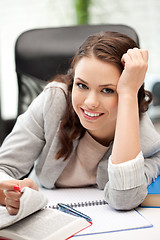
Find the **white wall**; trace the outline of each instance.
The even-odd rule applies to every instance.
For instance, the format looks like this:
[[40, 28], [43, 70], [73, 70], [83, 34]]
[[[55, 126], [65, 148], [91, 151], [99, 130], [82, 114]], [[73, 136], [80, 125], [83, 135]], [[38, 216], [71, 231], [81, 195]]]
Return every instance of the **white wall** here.
[[[99, 0], [93, 0], [94, 4], [91, 8], [92, 13], [91, 22], [94, 23], [98, 22], [117, 23], [126, 24], [132, 27], [136, 30], [138, 34], [140, 39], [140, 43], [142, 48], [148, 48], [150, 57], [149, 66], [149, 72], [152, 74], [160, 74], [160, 0]], [[97, 4], [100, 2], [102, 4]]]
[[[0, 0], [0, 73], [1, 85], [2, 107], [3, 118], [11, 118], [16, 115], [17, 93], [17, 86], [14, 61], [14, 46], [17, 36], [22, 32], [29, 29], [40, 27], [50, 27], [74, 25], [76, 24], [75, 10], [73, 6], [73, 0]], [[127, 24], [135, 29], [139, 35], [141, 47], [148, 49], [150, 57], [149, 64], [148, 75], [150, 80], [155, 75], [159, 77], [160, 75], [160, 23], [160, 0], [91, 0], [90, 13], [90, 23], [96, 24], [101, 23], [112, 23]]]
[[14, 47], [17, 36], [24, 31], [34, 28], [45, 27], [54, 27], [64, 25], [62, 26], [75, 24], [75, 14], [72, 1], [68, 0], [4, 0], [0, 0], [0, 75], [1, 85], [2, 107], [2, 118], [7, 119], [16, 116], [17, 108], [17, 84], [15, 71], [14, 58]]

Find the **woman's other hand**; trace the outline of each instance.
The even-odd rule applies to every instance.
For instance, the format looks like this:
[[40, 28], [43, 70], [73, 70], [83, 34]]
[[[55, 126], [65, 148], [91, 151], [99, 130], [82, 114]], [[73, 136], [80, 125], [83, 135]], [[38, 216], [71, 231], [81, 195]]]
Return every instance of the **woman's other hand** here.
[[[31, 179], [27, 178], [23, 179], [25, 180], [10, 180], [4, 181], [0, 183], [0, 203], [3, 205], [5, 205], [7, 210], [10, 215], [14, 215], [17, 214], [20, 206], [20, 197], [21, 197], [23, 193], [21, 193], [18, 189], [18, 188], [21, 189], [25, 187], [28, 187], [38, 191], [38, 187], [37, 186]], [[16, 189], [17, 187], [17, 191]]]
[[124, 66], [124, 69], [122, 73], [118, 83], [117, 90], [118, 94], [126, 94], [130, 93], [137, 94], [139, 89], [143, 83], [145, 78], [145, 75], [147, 71], [148, 65], [148, 51], [143, 49], [133, 48], [134, 49], [130, 49], [123, 55], [121, 60]]
[[140, 138], [139, 129], [139, 112], [138, 99], [137, 94], [144, 81], [146, 72], [148, 67], [148, 50], [143, 50], [136, 48], [132, 48], [134, 49], [130, 49], [123, 55], [121, 60], [124, 65], [124, 69], [120, 77], [117, 85], [118, 101], [118, 108], [117, 115], [116, 128], [113, 147], [112, 152], [112, 163], [119, 164], [128, 161], [137, 157], [141, 150]]

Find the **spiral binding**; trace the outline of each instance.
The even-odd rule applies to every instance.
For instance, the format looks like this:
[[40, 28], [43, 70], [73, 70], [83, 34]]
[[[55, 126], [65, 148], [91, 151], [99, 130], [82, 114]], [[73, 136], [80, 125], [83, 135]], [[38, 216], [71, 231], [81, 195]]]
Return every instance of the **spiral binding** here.
[[[98, 200], [94, 201], [83, 202], [73, 203], [64, 203], [70, 207], [74, 208], [81, 207], [97, 206], [100, 205], [105, 205], [108, 203], [104, 200]], [[46, 206], [46, 208], [58, 209], [58, 205], [49, 205], [51, 206]]]

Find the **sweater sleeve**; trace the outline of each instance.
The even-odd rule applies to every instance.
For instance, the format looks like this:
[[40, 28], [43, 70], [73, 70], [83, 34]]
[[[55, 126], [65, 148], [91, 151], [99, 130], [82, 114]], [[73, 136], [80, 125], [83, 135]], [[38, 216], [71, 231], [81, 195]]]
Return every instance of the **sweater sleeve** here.
[[[116, 209], [121, 210], [129, 210], [138, 207], [142, 203], [145, 198], [147, 194], [147, 187], [160, 173], [160, 151], [149, 157], [143, 159], [140, 152], [137, 158], [118, 166], [114, 166], [110, 161], [108, 167], [111, 169], [108, 171], [109, 177], [109, 181], [106, 183], [104, 191], [105, 198], [109, 205]], [[136, 180], [135, 176], [138, 176]]]
[[48, 113], [50, 111], [50, 107], [54, 105], [54, 98], [56, 94], [56, 91], [59, 91], [59, 89], [55, 87], [46, 87], [42, 93], [33, 101], [25, 113], [19, 116], [13, 129], [11, 133], [7, 137], [4, 141], [0, 149], [0, 175], [0, 180], [2, 179], [7, 180], [8, 177], [5, 175], [8, 175], [13, 178], [18, 179], [22, 178], [24, 176], [29, 173], [30, 169], [33, 167], [35, 160], [37, 160], [41, 153], [46, 143], [44, 127], [45, 123], [44, 118]]
[[119, 164], [112, 164], [111, 157], [111, 155], [109, 159], [108, 169], [110, 185], [111, 188], [117, 190], [124, 190], [134, 188], [140, 186], [145, 183], [144, 182], [145, 178], [144, 173], [144, 158], [142, 152], [140, 152], [135, 159]]
[[147, 194], [147, 189], [145, 173], [144, 166], [144, 158], [142, 152], [140, 152], [135, 159], [119, 164], [112, 164], [111, 160], [111, 156], [110, 155], [108, 166], [108, 172], [109, 180], [106, 185], [104, 190], [105, 198], [109, 205], [118, 210], [129, 210], [135, 208], [140, 205], [145, 198]]
[[[138, 206], [142, 203], [145, 198], [147, 194], [147, 188], [155, 179], [160, 173], [160, 135], [155, 129], [147, 113], [145, 113], [141, 116], [140, 123], [140, 128], [141, 150], [142, 152], [134, 159], [122, 164], [114, 165], [111, 161], [111, 156], [107, 166], [108, 180], [104, 187], [104, 192], [105, 198], [109, 205], [116, 209], [123, 210], [127, 210], [132, 209]], [[105, 170], [105, 163], [103, 167]]]
[[[32, 103], [29, 107], [26, 112], [18, 117], [15, 125], [11, 133], [7, 137], [4, 141], [0, 149], [0, 172], [6, 173], [11, 177], [18, 179], [24, 176], [29, 172], [42, 149], [44, 144], [43, 129], [43, 110], [44, 92], [42, 92]], [[2, 177], [4, 180], [4, 173]]]

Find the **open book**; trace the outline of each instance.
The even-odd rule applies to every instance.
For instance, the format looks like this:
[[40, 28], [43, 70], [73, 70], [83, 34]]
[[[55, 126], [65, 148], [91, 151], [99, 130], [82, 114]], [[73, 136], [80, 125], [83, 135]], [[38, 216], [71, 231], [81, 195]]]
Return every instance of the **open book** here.
[[81, 235], [86, 236], [92, 234], [102, 234], [116, 231], [120, 231], [152, 227], [153, 225], [146, 219], [136, 210], [126, 211], [119, 211], [115, 210], [108, 205], [104, 199], [104, 191], [99, 189], [89, 187], [91, 188], [72, 188], [48, 190], [43, 188], [39, 189], [48, 197], [49, 201], [47, 205], [49, 207], [55, 209], [57, 208], [57, 203], [62, 202], [64, 203], [91, 217], [92, 221], [92, 226], [75, 235], [75, 238]]
[[17, 215], [9, 215], [5, 207], [0, 206], [0, 237], [3, 237], [15, 240], [40, 240], [38, 239], [45, 240], [61, 240], [68, 239], [69, 237], [91, 225], [92, 224], [88, 222], [83, 218], [77, 217], [67, 214], [55, 209], [50, 209], [44, 208], [48, 202], [47, 198], [43, 193], [33, 190], [29, 188], [23, 188], [23, 194], [20, 200], [20, 207], [19, 211]]

